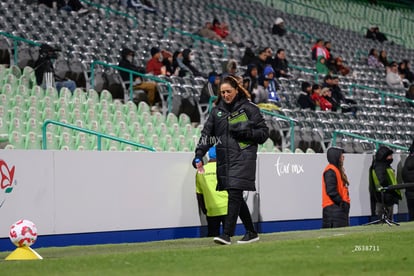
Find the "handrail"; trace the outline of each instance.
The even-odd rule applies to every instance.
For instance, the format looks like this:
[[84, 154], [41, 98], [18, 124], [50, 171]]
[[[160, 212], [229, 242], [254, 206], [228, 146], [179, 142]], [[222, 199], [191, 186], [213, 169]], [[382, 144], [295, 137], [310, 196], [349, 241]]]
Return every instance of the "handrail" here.
[[164, 38], [167, 38], [169, 32], [174, 32], [178, 33], [182, 35], [191, 37], [193, 40], [206, 42], [211, 44], [214, 45], [221, 46], [219, 47], [223, 48], [223, 58], [226, 58], [227, 56], [227, 45], [219, 41], [212, 40], [192, 33], [188, 32], [172, 27], [170, 28], [166, 28], [164, 31]]
[[317, 70], [307, 68], [294, 65], [290, 64], [288, 64], [288, 67], [291, 68], [307, 73], [309, 73], [313, 75], [315, 82], [315, 83], [319, 83], [319, 74], [315, 71]]
[[42, 126], [42, 147], [45, 151], [47, 148], [47, 141], [46, 137], [47, 125], [52, 124], [78, 131], [97, 136], [98, 137], [97, 144], [97, 151], [101, 151], [102, 144], [101, 139], [104, 138], [117, 141], [119, 142], [146, 149], [153, 152], [157, 151], [154, 148], [138, 143], [130, 141], [117, 137], [101, 133], [91, 130], [72, 125], [52, 120], [45, 120]]
[[312, 38], [315, 40], [318, 39], [317, 37], [306, 32], [302, 31], [300, 31], [296, 29], [290, 27], [286, 27], [286, 30], [290, 31], [288, 32], [296, 33], [302, 35], [306, 38], [306, 41], [304, 41], [308, 43], [311, 42]]
[[373, 87], [366, 86], [353, 83], [352, 82], [349, 86], [349, 93], [352, 97], [353, 93], [353, 88], [359, 88], [361, 89], [373, 91], [375, 93], [380, 94], [381, 98], [381, 104], [384, 105], [385, 103], [385, 97], [389, 97], [404, 101], [404, 102], [413, 103], [414, 105], [414, 100], [409, 99], [405, 97], [397, 95], [384, 91], [377, 89]]
[[371, 138], [363, 136], [348, 132], [339, 130], [335, 130], [333, 131], [332, 142], [332, 146], [336, 146], [336, 141], [338, 134], [348, 136], [362, 140], [366, 140], [375, 144], [377, 150], [380, 144], [406, 151], [408, 151], [408, 148], [406, 147], [401, 146], [392, 144], [387, 142], [381, 141]]
[[230, 14], [240, 15], [241, 16], [245, 17], [253, 21], [253, 26], [256, 27], [257, 27], [257, 19], [253, 16], [247, 14], [233, 9], [227, 8], [223, 6], [214, 4], [211, 4], [207, 5], [207, 8], [213, 9], [217, 9], [221, 11], [224, 11]]
[[[279, 114], [275, 113], [262, 109], [260, 109], [261, 112], [268, 115], [273, 116], [289, 121], [291, 134], [290, 139], [290, 147], [292, 152], [294, 152], [294, 122], [297, 121], [289, 117]], [[209, 103], [208, 112], [210, 112], [212, 108], [213, 101], [217, 99], [217, 96], [211, 96], [209, 100]]]
[[17, 64], [18, 62], [18, 42], [23, 42], [30, 45], [36, 46], [40, 46], [42, 44], [31, 40], [30, 40], [17, 36], [13, 35], [9, 33], [0, 31], [0, 35], [7, 37], [13, 40], [13, 42], [14, 64]]
[[104, 9], [105, 10], [105, 14], [108, 18], [109, 13], [114, 13], [121, 16], [132, 19], [134, 23], [133, 28], [135, 28], [138, 26], [138, 22], [136, 18], [136, 17], [130, 15], [126, 13], [121, 12], [117, 10], [115, 10], [109, 7], [99, 4], [95, 3], [85, 0], [80, 0], [80, 1], [92, 6], [96, 7], [100, 9]]
[[126, 68], [120, 67], [116, 65], [106, 63], [98, 60], [94, 60], [91, 64], [91, 76], [90, 83], [92, 90], [94, 87], [94, 77], [95, 65], [101, 65], [107, 67], [111, 67], [111, 68], [129, 73], [129, 81], [130, 85], [129, 87], [130, 93], [129, 97], [131, 101], [133, 97], [133, 75], [137, 75], [154, 81], [166, 84], [168, 89], [168, 94], [167, 103], [168, 113], [170, 113], [172, 108], [172, 88], [171, 83], [167, 81], [157, 77], [150, 75], [143, 74]]

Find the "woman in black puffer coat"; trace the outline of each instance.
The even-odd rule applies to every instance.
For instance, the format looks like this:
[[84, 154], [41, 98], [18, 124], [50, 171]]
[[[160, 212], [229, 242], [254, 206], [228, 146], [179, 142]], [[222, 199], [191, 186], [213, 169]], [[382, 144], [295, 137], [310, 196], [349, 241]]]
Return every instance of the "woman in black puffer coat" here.
[[234, 76], [230, 75], [223, 80], [220, 86], [219, 96], [216, 105], [211, 112], [208, 119], [203, 128], [200, 139], [195, 151], [195, 157], [193, 161], [193, 166], [196, 167], [195, 161], [197, 158], [201, 160], [210, 147], [216, 144], [217, 160], [217, 190], [227, 190], [229, 195], [228, 208], [228, 212], [224, 228], [224, 234], [215, 238], [215, 242], [222, 244], [231, 244], [230, 237], [234, 235], [237, 218], [239, 215], [246, 229], [247, 233], [239, 243], [246, 243], [255, 241], [259, 239], [257, 233], [254, 228], [249, 210], [243, 198], [243, 190], [256, 191], [255, 184], [256, 164], [258, 144], [264, 143], [267, 139], [269, 135], [269, 131], [264, 119], [258, 107], [250, 101], [250, 95], [244, 87], [241, 80]]

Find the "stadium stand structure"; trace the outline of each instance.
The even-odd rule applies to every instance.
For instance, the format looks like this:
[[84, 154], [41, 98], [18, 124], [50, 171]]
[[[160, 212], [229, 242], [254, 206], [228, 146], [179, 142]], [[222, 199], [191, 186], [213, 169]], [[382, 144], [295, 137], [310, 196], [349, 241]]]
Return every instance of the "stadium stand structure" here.
[[[206, 22], [216, 18], [229, 23], [231, 33], [243, 39], [247, 37], [258, 47], [284, 48], [296, 79], [281, 82], [287, 97], [278, 113], [296, 121], [293, 132], [286, 120], [265, 115], [274, 136], [259, 149], [263, 152], [283, 152], [291, 146], [290, 137], [294, 135], [294, 148], [306, 152], [323, 152], [331, 143], [333, 130], [341, 130], [378, 140], [405, 146], [411, 143], [414, 130], [412, 106], [392, 95], [404, 97], [406, 91], [387, 88], [384, 70], [369, 68], [365, 61], [368, 50], [374, 48], [387, 50], [393, 60], [414, 60], [414, 51], [397, 43], [381, 43], [365, 39], [358, 29], [367, 24], [360, 19], [347, 17], [337, 24], [326, 19], [321, 14], [336, 14], [328, 18], [345, 18], [345, 11], [340, 1], [332, 1], [332, 6], [323, 5], [323, 1], [316, 1], [314, 6], [325, 11], [317, 13], [305, 8], [294, 9], [297, 14], [290, 13], [289, 1], [273, 1], [275, 9], [253, 1], [218, 0], [211, 4], [194, 0], [164, 1], [152, 1], [157, 10], [155, 14], [123, 7], [109, 0], [102, 0], [98, 4], [120, 13], [111, 13], [93, 6], [88, 14], [76, 15], [50, 9], [43, 6], [21, 0], [0, 2], [0, 14], [5, 20], [0, 21], [0, 31], [39, 42], [45, 42], [59, 46], [62, 50], [61, 56], [56, 62], [57, 73], [75, 79], [79, 88], [73, 95], [66, 92], [58, 93], [52, 89], [45, 90], [35, 85], [32, 65], [38, 54], [37, 47], [31, 47], [23, 43], [18, 44], [18, 63], [13, 62], [13, 41], [9, 38], [0, 36], [0, 59], [10, 67], [0, 66], [0, 138], [11, 148], [38, 149], [41, 141], [40, 126], [45, 119], [54, 119], [140, 142], [154, 147], [158, 150], [175, 151], [192, 151], [202, 126], [195, 128], [188, 122], [182, 125], [180, 107], [174, 106], [175, 114], [168, 114], [166, 118], [157, 113], [151, 114], [149, 108], [142, 103], [134, 108], [132, 103], [123, 103], [113, 98], [107, 82], [107, 74], [119, 74], [115, 71], [100, 67], [95, 73], [95, 87], [90, 86], [90, 63], [95, 60], [117, 65], [122, 47], [127, 47], [135, 50], [137, 59], [143, 66], [150, 56], [149, 51], [153, 45], [172, 51], [185, 48], [193, 48], [196, 53], [195, 66], [202, 72], [216, 71], [221, 72], [223, 63], [230, 58], [241, 60], [245, 47], [229, 43], [219, 45], [197, 40], [192, 37], [170, 30], [177, 29], [193, 35]], [[301, 80], [318, 81], [322, 78], [314, 73], [314, 62], [311, 58], [310, 49], [315, 39], [321, 37], [332, 42], [335, 55], [341, 55], [354, 72], [349, 76], [340, 76], [340, 85], [349, 98], [353, 98], [358, 104], [358, 118], [346, 113], [298, 110], [296, 99], [300, 91]], [[64, 131], [50, 124], [47, 134], [48, 148], [88, 150], [96, 149], [96, 140], [87, 136]], [[191, 78], [174, 77], [167, 79], [172, 85], [174, 99], [186, 98], [199, 99], [202, 83]], [[376, 146], [367, 141], [339, 135], [336, 142], [352, 153], [371, 152]], [[275, 17], [282, 17], [291, 30], [290, 35], [281, 37], [271, 35], [270, 30]], [[110, 150], [135, 150], [130, 146], [124, 146], [108, 141], [103, 149]], [[372, 14], [371, 23], [376, 22], [378, 7], [364, 6], [368, 20]], [[138, 26], [134, 27], [130, 17], [138, 19]], [[388, 15], [388, 10], [383, 10], [384, 18], [394, 18]], [[392, 28], [388, 32], [403, 36]], [[299, 3], [310, 4], [305, 1], [293, 1]], [[348, 20], [352, 26], [343, 24]], [[351, 4], [351, 10], [358, 6]]]

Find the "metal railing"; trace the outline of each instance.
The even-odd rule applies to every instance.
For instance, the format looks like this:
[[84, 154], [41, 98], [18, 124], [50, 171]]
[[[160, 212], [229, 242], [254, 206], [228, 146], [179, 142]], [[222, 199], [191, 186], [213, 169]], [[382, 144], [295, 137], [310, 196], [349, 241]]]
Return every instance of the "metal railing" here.
[[90, 84], [92, 89], [94, 88], [95, 82], [94, 73], [95, 75], [95, 66], [98, 65], [111, 68], [129, 73], [129, 99], [132, 100], [134, 88], [133, 87], [134, 80], [133, 75], [135, 75], [139, 76], [143, 78], [152, 80], [156, 82], [162, 83], [167, 85], [168, 90], [167, 105], [168, 113], [170, 113], [172, 108], [172, 88], [171, 83], [167, 81], [162, 79], [155, 76], [140, 73], [126, 68], [120, 67], [116, 65], [106, 63], [98, 60], [94, 60], [91, 64], [91, 73]]
[[385, 98], [388, 97], [393, 98], [409, 103], [414, 104], [414, 100], [408, 99], [405, 97], [397, 95], [384, 91], [380, 90], [376, 88], [353, 83], [349, 85], [349, 94], [352, 96], [354, 92], [354, 88], [358, 88], [360, 89], [372, 91], [375, 93], [380, 94], [381, 98], [381, 104], [384, 105], [385, 103]]
[[288, 64], [288, 67], [299, 71], [307, 73], [313, 75], [315, 84], [316, 83], [319, 83], [319, 75], [315, 69], [311, 69], [294, 65], [290, 64]]
[[4, 36], [13, 40], [13, 55], [14, 53], [13, 61], [16, 66], [18, 63], [18, 43], [21, 42], [34, 46], [41, 46], [41, 43], [40, 43], [30, 40], [17, 36], [11, 34], [6, 32], [1, 32], [0, 30], [0, 35]]
[[408, 147], [401, 146], [392, 144], [387, 142], [381, 141], [371, 138], [363, 136], [348, 132], [339, 130], [335, 130], [333, 131], [332, 142], [332, 146], [336, 146], [336, 142], [337, 138], [338, 135], [342, 135], [347, 136], [361, 140], [369, 141], [370, 142], [375, 144], [376, 149], [378, 149], [380, 145], [384, 145], [390, 147], [398, 149], [405, 151], [408, 151]]
[[47, 126], [50, 124], [56, 125], [58, 126], [67, 128], [78, 131], [97, 136], [97, 150], [101, 152], [102, 146], [102, 138], [112, 140], [141, 148], [147, 149], [148, 150], [153, 152], [157, 151], [152, 147], [151, 147], [138, 143], [131, 141], [130, 141], [117, 137], [101, 133], [91, 130], [72, 125], [52, 120], [45, 120], [45, 121], [42, 126], [42, 147], [45, 151], [47, 148], [47, 137], [46, 139]]
[[222, 48], [223, 48], [223, 58], [226, 58], [228, 50], [227, 49], [227, 45], [222, 42], [214, 40], [208, 39], [204, 37], [188, 32], [172, 27], [173, 28], [166, 28], [164, 31], [164, 38], [167, 38], [169, 33], [172, 32], [178, 33], [184, 36], [187, 36], [191, 38], [196, 41], [201, 41], [214, 45], [218, 46]]
[[110, 13], [114, 13], [114, 14], [118, 15], [131, 19], [133, 22], [133, 28], [135, 28], [138, 26], [138, 22], [136, 18], [136, 17], [130, 15], [126, 13], [115, 10], [111, 8], [110, 7], [95, 3], [85, 0], [79, 0], [82, 2], [95, 7], [99, 9], [103, 9], [105, 11], [105, 15], [108, 17]]

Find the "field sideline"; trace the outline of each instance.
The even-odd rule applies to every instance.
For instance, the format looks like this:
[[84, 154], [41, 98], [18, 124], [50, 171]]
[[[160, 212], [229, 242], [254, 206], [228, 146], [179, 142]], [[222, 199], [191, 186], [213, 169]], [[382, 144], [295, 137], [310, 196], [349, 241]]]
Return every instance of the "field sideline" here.
[[235, 242], [241, 237], [234, 237], [232, 246], [222, 246], [214, 244], [212, 238], [186, 239], [143, 243], [43, 248], [35, 250], [45, 259], [33, 261], [3, 261], [10, 252], [0, 252], [0, 275], [214, 275], [321, 275], [358, 275], [363, 273], [367, 275], [412, 275], [414, 267], [414, 221], [396, 226], [379, 225], [361, 226], [337, 229], [284, 232], [260, 235], [261, 240], [256, 243], [241, 246]]

